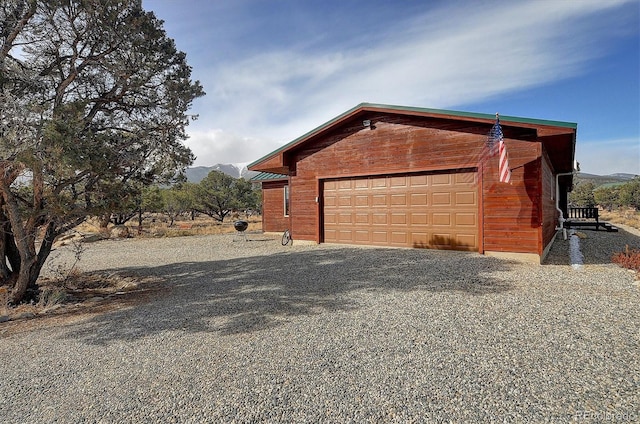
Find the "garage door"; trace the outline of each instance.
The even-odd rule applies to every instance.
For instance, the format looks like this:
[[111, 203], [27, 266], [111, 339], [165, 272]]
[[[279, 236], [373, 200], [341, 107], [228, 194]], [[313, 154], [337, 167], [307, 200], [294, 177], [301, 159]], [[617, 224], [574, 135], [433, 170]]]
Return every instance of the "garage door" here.
[[366, 177], [325, 180], [323, 186], [324, 242], [337, 243], [464, 250], [478, 250], [478, 209], [477, 176], [475, 172], [447, 173]]

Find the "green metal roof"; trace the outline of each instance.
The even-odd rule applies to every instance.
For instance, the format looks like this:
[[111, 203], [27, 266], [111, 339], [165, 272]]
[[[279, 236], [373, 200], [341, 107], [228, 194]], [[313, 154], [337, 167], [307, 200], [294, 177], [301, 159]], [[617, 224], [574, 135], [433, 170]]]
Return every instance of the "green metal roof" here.
[[[312, 135], [319, 132], [345, 117], [352, 114], [360, 109], [373, 111], [378, 110], [389, 110], [393, 111], [423, 114], [446, 115], [464, 118], [468, 118], [488, 120], [495, 120], [495, 114], [478, 113], [440, 109], [425, 108], [369, 103], [362, 103], [354, 107], [297, 138], [257, 160], [249, 164], [248, 168], [276, 154], [285, 150]], [[501, 123], [520, 123], [534, 125], [550, 126], [577, 129], [577, 123], [508, 116], [500, 115]]]
[[250, 179], [252, 180], [250, 181], [263, 181], [278, 180], [287, 179], [287, 175], [271, 173], [267, 172], [261, 172]]

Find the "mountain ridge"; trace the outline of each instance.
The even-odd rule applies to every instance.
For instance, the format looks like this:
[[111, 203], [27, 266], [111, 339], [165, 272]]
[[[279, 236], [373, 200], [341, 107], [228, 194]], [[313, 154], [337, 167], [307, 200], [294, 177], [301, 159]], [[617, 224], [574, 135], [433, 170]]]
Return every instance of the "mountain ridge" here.
[[582, 172], [578, 172], [576, 178], [576, 182], [590, 182], [597, 186], [609, 184], [615, 184], [613, 185], [623, 184], [632, 180], [639, 176], [635, 174], [623, 173], [617, 173], [606, 175], [599, 175], [586, 173]]
[[234, 178], [240, 178], [249, 179], [258, 174], [257, 172], [248, 170], [245, 164], [217, 164], [208, 167], [204, 166], [199, 166], [187, 168], [185, 172], [188, 182], [198, 183], [207, 176], [210, 172], [214, 170], [222, 172]]

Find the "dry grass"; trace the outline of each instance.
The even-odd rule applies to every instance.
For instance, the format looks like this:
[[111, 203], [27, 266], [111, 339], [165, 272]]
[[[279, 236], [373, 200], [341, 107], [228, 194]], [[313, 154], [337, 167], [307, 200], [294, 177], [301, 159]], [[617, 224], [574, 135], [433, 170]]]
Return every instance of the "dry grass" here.
[[3, 324], [0, 334], [5, 335], [26, 328], [35, 328], [41, 325], [56, 324], [78, 320], [86, 316], [147, 302], [154, 295], [165, 293], [169, 290], [156, 278], [138, 278], [116, 274], [71, 272], [66, 278], [44, 278], [39, 280], [40, 290], [38, 301], [30, 303], [13, 306], [4, 305], [4, 310], [0, 309], [0, 315], [7, 317], [12, 321]]
[[612, 211], [601, 210], [599, 214], [601, 220], [609, 222], [613, 224], [620, 224], [628, 226], [633, 228], [640, 229], [640, 212], [633, 209], [620, 208]]
[[[253, 216], [247, 219], [243, 217], [229, 216], [221, 223], [207, 216], [200, 216], [193, 220], [181, 217], [171, 226], [167, 217], [158, 214], [144, 220], [142, 227], [141, 229], [133, 219], [126, 224], [132, 237], [176, 237], [196, 235], [204, 235], [231, 234], [236, 232], [232, 222], [238, 219], [242, 219], [249, 222], [249, 226], [246, 232], [260, 232], [262, 229], [262, 220], [261, 216]], [[95, 220], [88, 220], [75, 229], [82, 233], [99, 233], [104, 232]], [[108, 233], [114, 225], [110, 225], [107, 230]]]

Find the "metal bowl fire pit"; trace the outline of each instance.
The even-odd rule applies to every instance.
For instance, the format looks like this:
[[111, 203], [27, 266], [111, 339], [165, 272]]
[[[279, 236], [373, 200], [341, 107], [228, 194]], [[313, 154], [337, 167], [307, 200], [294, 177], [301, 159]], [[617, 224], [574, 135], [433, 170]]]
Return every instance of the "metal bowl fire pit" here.
[[247, 241], [246, 235], [244, 232], [248, 227], [248, 222], [243, 220], [236, 220], [233, 225], [237, 232], [236, 234], [246, 241]]

